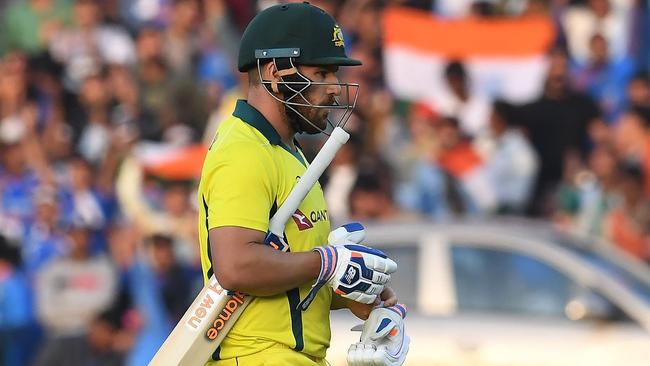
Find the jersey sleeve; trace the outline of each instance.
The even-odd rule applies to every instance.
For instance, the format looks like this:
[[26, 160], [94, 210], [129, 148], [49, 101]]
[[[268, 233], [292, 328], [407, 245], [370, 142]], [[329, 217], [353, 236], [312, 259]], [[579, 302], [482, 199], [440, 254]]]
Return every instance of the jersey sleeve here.
[[212, 152], [213, 163], [205, 165], [200, 192], [207, 216], [208, 229], [226, 226], [236, 226], [259, 230], [264, 232], [268, 231], [270, 213], [276, 199], [275, 166], [270, 154], [261, 146], [250, 144], [239, 144]]

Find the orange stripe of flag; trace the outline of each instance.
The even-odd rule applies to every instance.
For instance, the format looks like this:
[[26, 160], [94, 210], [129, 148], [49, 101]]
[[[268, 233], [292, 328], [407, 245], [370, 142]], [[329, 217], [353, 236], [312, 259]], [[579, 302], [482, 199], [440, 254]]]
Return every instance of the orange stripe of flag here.
[[207, 147], [200, 145], [193, 145], [182, 149], [156, 163], [152, 163], [144, 166], [146, 172], [164, 179], [175, 180], [187, 180], [199, 177], [201, 172], [204, 159], [207, 152]]
[[432, 16], [429, 12], [393, 7], [389, 7], [384, 11], [383, 18], [384, 42], [385, 46], [401, 46], [418, 49], [424, 52], [432, 52], [447, 58], [490, 57], [520, 57], [533, 56], [545, 53], [551, 45], [556, 33], [551, 20], [546, 17], [534, 17], [511, 19], [489, 19], [468, 18], [457, 20], [446, 20]]

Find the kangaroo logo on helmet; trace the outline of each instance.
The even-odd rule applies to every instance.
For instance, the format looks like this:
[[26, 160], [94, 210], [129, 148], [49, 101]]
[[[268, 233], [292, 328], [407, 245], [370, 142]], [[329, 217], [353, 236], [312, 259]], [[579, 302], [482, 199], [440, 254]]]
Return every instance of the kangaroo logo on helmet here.
[[345, 45], [342, 31], [339, 25], [335, 25], [333, 31], [333, 37], [332, 41], [333, 41], [335, 46], [340, 47], [344, 47]]

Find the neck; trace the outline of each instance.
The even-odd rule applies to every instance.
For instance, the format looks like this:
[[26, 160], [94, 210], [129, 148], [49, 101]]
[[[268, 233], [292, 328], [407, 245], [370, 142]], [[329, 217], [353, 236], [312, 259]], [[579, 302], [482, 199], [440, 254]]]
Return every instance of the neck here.
[[290, 126], [287, 116], [281, 103], [272, 98], [264, 88], [263, 86], [249, 88], [248, 97], [248, 103], [259, 111], [269, 122], [279, 134], [282, 142], [293, 149], [295, 149], [293, 139], [295, 132]]
[[463, 102], [467, 102], [467, 101], [469, 98], [469, 96], [466, 90], [461, 90], [455, 93], [457, 97], [457, 98]]

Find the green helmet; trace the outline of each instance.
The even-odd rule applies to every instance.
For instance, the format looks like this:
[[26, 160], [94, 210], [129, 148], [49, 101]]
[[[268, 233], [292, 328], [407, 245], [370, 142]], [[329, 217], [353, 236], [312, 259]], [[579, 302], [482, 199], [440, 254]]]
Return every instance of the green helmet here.
[[[301, 65], [324, 66], [348, 66], [361, 65], [360, 61], [348, 58], [345, 53], [345, 47], [342, 31], [333, 18], [323, 10], [308, 3], [304, 2], [272, 6], [258, 14], [248, 25], [241, 40], [238, 64], [239, 71], [246, 72], [256, 67], [261, 82], [272, 97], [285, 106], [291, 124], [296, 132], [315, 133], [312, 131], [327, 132], [308, 119], [299, 109], [304, 108], [325, 109], [334, 114], [338, 121], [334, 123], [328, 118], [328, 125], [343, 127], [352, 114], [358, 97], [359, 85], [355, 83], [336, 83], [315, 81], [302, 74], [297, 66]], [[332, 105], [317, 105], [312, 103], [306, 95], [309, 87], [335, 85], [341, 88], [340, 96], [336, 96]], [[260, 65], [272, 62], [278, 72], [280, 80], [263, 80]]]
[[326, 65], [349, 66], [361, 65], [360, 61], [346, 57], [345, 45], [341, 29], [330, 15], [321, 9], [305, 2], [279, 5], [272, 6], [261, 12], [249, 23], [241, 39], [238, 61], [238, 68], [240, 72], [245, 72], [256, 66], [258, 60], [281, 58], [291, 58], [294, 63], [300, 65]]

